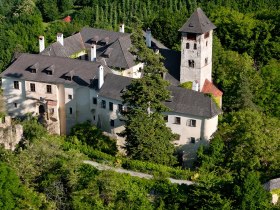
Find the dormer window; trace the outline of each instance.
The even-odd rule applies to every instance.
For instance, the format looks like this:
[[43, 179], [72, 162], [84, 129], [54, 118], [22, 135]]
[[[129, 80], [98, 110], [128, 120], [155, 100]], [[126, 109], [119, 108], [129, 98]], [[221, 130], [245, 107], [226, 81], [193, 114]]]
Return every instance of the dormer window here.
[[64, 75], [65, 80], [72, 81], [72, 79], [74, 75], [74, 71], [73, 70], [69, 72]]
[[38, 62], [34, 64], [29, 67], [31, 73], [37, 73], [37, 71], [39, 67], [39, 63]]
[[53, 65], [49, 66], [49, 67], [45, 69], [45, 71], [47, 75], [53, 75], [55, 67], [56, 66]]
[[107, 48], [105, 52], [103, 53], [104, 57], [105, 57], [109, 58], [111, 53], [113, 50], [113, 48]]

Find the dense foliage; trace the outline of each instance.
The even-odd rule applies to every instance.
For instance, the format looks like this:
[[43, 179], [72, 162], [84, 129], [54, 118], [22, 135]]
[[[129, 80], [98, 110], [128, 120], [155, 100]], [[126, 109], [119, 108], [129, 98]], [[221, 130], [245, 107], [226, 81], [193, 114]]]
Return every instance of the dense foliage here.
[[122, 96], [124, 105], [128, 107], [128, 111], [124, 113], [126, 118], [125, 123], [125, 129], [122, 134], [126, 137], [125, 147], [127, 155], [133, 159], [149, 161], [162, 164], [171, 165], [175, 164], [175, 157], [172, 156], [174, 152], [174, 146], [171, 142], [176, 137], [167, 126], [163, 118], [163, 112], [169, 110], [162, 102], [170, 98], [170, 92], [167, 90], [168, 82], [161, 77], [167, 71], [161, 61], [162, 57], [146, 47], [145, 43], [142, 37], [141, 28], [136, 26], [131, 38], [134, 46], [133, 50], [138, 49], [134, 52], [137, 56], [137, 59], [145, 64], [142, 78], [133, 80]]

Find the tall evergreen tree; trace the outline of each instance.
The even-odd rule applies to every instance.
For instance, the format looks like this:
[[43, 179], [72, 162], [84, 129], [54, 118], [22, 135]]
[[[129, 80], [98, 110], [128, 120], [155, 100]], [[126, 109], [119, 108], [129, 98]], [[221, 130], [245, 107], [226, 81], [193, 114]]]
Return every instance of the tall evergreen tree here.
[[166, 71], [161, 61], [162, 57], [146, 47], [145, 43], [142, 36], [142, 30], [138, 27], [131, 36], [134, 47], [131, 52], [137, 53], [138, 62], [144, 62], [145, 66], [143, 72], [143, 77], [140, 79], [135, 79], [128, 87], [122, 97], [125, 105], [131, 108], [125, 114], [127, 118], [125, 128], [123, 135], [126, 136], [126, 143], [125, 148], [127, 152], [127, 155], [134, 159], [145, 160], [168, 165], [171, 165], [175, 163], [175, 158], [173, 157], [174, 147], [171, 142], [174, 138], [174, 134], [172, 134], [171, 129], [166, 127], [162, 112], [166, 111], [169, 109], [161, 103], [170, 97], [170, 92], [165, 88], [169, 85], [167, 81], [163, 80], [162, 76]]

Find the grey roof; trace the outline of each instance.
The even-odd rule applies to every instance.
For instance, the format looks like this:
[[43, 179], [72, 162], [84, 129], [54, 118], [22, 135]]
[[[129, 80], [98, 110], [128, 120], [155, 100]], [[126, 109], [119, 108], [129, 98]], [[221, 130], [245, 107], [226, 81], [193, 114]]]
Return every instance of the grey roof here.
[[[24, 53], [19, 56], [5, 71], [0, 74], [1, 77], [8, 77], [32, 81], [51, 83], [58, 84], [68, 84], [84, 86], [91, 86], [96, 83], [97, 79], [99, 62], [91, 62], [68, 58], [48, 56], [44, 55], [36, 54], [30, 54]], [[38, 62], [38, 69], [36, 73], [31, 73], [30, 67]], [[53, 75], [48, 75], [45, 71], [50, 68], [54, 68]], [[104, 75], [111, 71], [104, 65]], [[71, 81], [65, 79], [68, 76], [73, 76]]]
[[46, 49], [39, 54], [45, 55], [54, 56], [66, 57], [69, 57], [74, 54], [83, 50], [85, 50], [85, 47], [80, 33], [78, 33], [66, 38], [64, 38], [64, 45], [60, 45], [62, 44], [60, 42], [56, 42], [45, 48]]
[[[104, 60], [109, 67], [127, 69], [135, 65], [134, 58], [132, 54], [129, 51], [131, 44], [130, 34], [111, 31], [86, 27], [81, 30], [81, 35], [86, 47], [92, 44], [93, 41], [97, 42], [97, 60]], [[109, 56], [105, 55], [108, 48], [112, 48]]]
[[271, 191], [275, 189], [280, 189], [280, 178], [275, 178], [277, 179], [273, 179], [269, 181], [263, 185], [266, 190]]
[[221, 111], [209, 96], [206, 96], [205, 94], [191, 90], [179, 87], [171, 86], [170, 85], [168, 89], [171, 91], [171, 97], [170, 101], [165, 101], [165, 105], [175, 112], [186, 114], [203, 117], [210, 118], [211, 118], [221, 113]]
[[100, 90], [99, 94], [97, 95], [112, 99], [122, 101], [121, 94], [122, 96], [122, 91], [131, 83], [132, 79], [132, 78], [122, 76], [113, 74], [107, 74], [104, 79], [104, 83]]
[[195, 33], [202, 34], [210, 31], [211, 30], [215, 29], [216, 27], [207, 17], [204, 13], [200, 8], [197, 8], [196, 10], [187, 21], [179, 30], [180, 32]]
[[[179, 113], [202, 117], [211, 118], [221, 113], [221, 111], [209, 96], [204, 95], [203, 93], [178, 87], [172, 86], [167, 87], [171, 91], [172, 99], [169, 101], [165, 102], [165, 105], [169, 107], [171, 111]], [[108, 98], [117, 100], [122, 101], [121, 95], [123, 90], [132, 82], [132, 78], [125, 77], [117, 75], [111, 74], [107, 74], [105, 78], [104, 84], [100, 90], [99, 95]]]

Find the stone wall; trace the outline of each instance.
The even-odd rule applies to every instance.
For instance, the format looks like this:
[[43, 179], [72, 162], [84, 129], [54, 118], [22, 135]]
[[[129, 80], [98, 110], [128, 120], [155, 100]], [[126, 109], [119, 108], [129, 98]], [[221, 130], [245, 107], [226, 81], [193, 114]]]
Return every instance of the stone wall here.
[[11, 118], [8, 116], [6, 116], [6, 117], [0, 120], [0, 144], [4, 146], [5, 149], [15, 150], [17, 144], [21, 141], [23, 134], [23, 129], [22, 125], [16, 124], [17, 125], [12, 125], [11, 122]]

